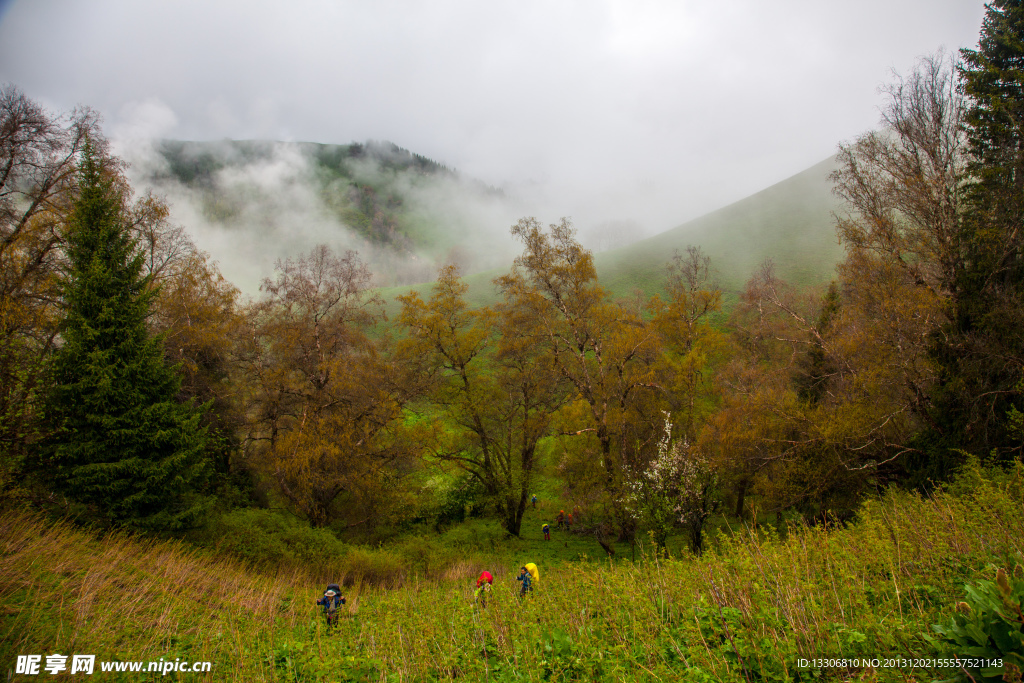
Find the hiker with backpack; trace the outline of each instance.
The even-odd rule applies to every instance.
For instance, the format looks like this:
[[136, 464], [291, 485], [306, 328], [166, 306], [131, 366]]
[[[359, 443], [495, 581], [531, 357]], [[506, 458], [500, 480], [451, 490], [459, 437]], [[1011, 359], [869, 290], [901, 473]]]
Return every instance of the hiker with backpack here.
[[522, 583], [519, 594], [521, 598], [530, 593], [532, 593], [534, 584], [539, 583], [539, 571], [535, 563], [527, 563], [521, 567], [520, 575], [516, 579]]
[[516, 580], [522, 583], [519, 594], [520, 598], [524, 597], [528, 592], [532, 592], [532, 579], [525, 566], [523, 566]]
[[318, 600], [316, 604], [322, 607], [325, 618], [328, 626], [334, 626], [337, 620], [339, 607], [347, 602], [341, 595], [341, 590], [339, 584], [329, 584], [326, 589], [322, 597]]
[[487, 595], [490, 591], [493, 583], [493, 575], [488, 571], [484, 570], [478, 578], [476, 582], [476, 589], [474, 593], [474, 597], [484, 609], [486, 607]]

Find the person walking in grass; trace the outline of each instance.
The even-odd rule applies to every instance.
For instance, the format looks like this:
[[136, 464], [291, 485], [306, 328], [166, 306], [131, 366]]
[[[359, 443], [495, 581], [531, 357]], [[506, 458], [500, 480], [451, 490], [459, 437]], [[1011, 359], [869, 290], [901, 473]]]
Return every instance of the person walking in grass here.
[[531, 499], [532, 505], [533, 508], [536, 509], [537, 503], [537, 498], [536, 494], [533, 494]]
[[484, 570], [478, 578], [476, 582], [476, 589], [474, 595], [475, 600], [478, 601], [482, 608], [486, 607], [487, 594], [489, 593], [493, 582], [493, 575], [488, 571]]
[[516, 579], [522, 583], [520, 591], [520, 597], [524, 596], [528, 593], [532, 593], [535, 586], [539, 584], [539, 570], [535, 563], [529, 562], [522, 566], [520, 575]]
[[556, 525], [558, 529], [562, 529], [564, 527], [565, 519], [565, 515], [564, 510], [560, 510], [556, 518]]
[[546, 523], [542, 525], [542, 529], [544, 540], [549, 541], [551, 540], [550, 535], [550, 524]]
[[521, 582], [521, 586], [519, 594], [520, 598], [524, 597], [528, 592], [532, 592], [532, 578], [526, 567], [527, 566], [522, 566], [519, 576], [517, 577], [517, 581]]
[[332, 626], [336, 624], [338, 616], [338, 608], [346, 603], [345, 598], [340, 595], [340, 586], [337, 584], [329, 584], [322, 597], [318, 599], [316, 604], [322, 606], [323, 611], [328, 627]]

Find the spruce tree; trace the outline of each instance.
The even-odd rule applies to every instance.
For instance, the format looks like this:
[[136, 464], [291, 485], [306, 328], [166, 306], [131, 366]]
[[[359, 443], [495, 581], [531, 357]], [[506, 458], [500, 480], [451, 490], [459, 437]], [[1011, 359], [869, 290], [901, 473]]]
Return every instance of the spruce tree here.
[[987, 6], [977, 50], [961, 50], [963, 61], [960, 70], [964, 92], [969, 98], [969, 108], [966, 114], [967, 134], [972, 155], [970, 172], [976, 181], [971, 188], [971, 211], [965, 222], [967, 229], [964, 240], [968, 262], [958, 286], [975, 301], [963, 311], [962, 326], [968, 329], [998, 322], [986, 320], [1005, 298], [1024, 292], [1024, 175], [1024, 3], [1020, 0], [997, 0]]
[[[965, 94], [971, 99], [967, 114], [967, 133], [973, 158], [972, 171], [978, 182], [974, 187], [975, 220], [983, 238], [1003, 243], [1007, 227], [1020, 225], [1024, 216], [1024, 3], [1020, 0], [996, 0], [987, 6], [977, 50], [963, 49], [961, 53], [963, 60], [960, 70]], [[1022, 241], [1018, 239], [1012, 244], [1017, 250], [998, 249], [990, 257], [1007, 261], [986, 264], [1004, 271], [1020, 258], [1019, 247]]]
[[144, 528], [179, 528], [193, 523], [203, 508], [203, 498], [194, 492], [202, 488], [210, 469], [205, 453], [207, 435], [200, 422], [202, 410], [175, 400], [182, 378], [163, 359], [161, 338], [150, 335], [146, 323], [154, 292], [143, 272], [143, 258], [126, 225], [123, 198], [106, 171], [103, 158], [88, 144], [80, 166], [80, 193], [73, 210], [66, 235], [67, 271], [60, 283], [64, 317], [61, 328], [61, 343], [50, 364], [45, 409], [50, 435], [41, 452], [42, 475], [56, 491], [86, 506], [96, 515], [115, 524]]
[[1013, 433], [1010, 415], [1022, 405], [1019, 385], [1024, 364], [1024, 2], [1020, 0], [995, 0], [987, 5], [977, 49], [962, 49], [959, 73], [966, 101], [965, 132], [969, 146], [968, 171], [972, 181], [967, 188], [968, 200], [953, 247], [960, 253], [951, 294], [951, 320], [934, 337], [931, 356], [940, 379], [930, 398], [929, 425], [918, 437], [919, 455], [908, 460], [919, 481], [947, 478], [962, 463], [964, 452], [1008, 458], [1021, 456], [1021, 439]]
[[1020, 453], [1020, 441], [1007, 431], [1007, 415], [1021, 401], [1017, 387], [1024, 364], [1024, 2], [1020, 0], [995, 0], [987, 5], [977, 50], [963, 49], [960, 74], [967, 101], [966, 132], [971, 154], [969, 169], [974, 181], [969, 190], [968, 212], [963, 218], [960, 239], [964, 262], [955, 284], [955, 320], [935, 358], [940, 368], [941, 388], [935, 397], [935, 418], [945, 432], [944, 446], [988, 454], [994, 450], [1005, 456]]

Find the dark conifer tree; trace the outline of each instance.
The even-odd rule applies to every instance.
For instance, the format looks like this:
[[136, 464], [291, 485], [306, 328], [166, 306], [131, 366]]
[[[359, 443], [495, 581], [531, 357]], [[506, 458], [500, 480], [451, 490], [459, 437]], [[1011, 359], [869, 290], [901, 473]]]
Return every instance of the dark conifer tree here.
[[970, 154], [968, 170], [973, 182], [968, 189], [967, 210], [960, 223], [957, 248], [961, 255], [953, 285], [951, 320], [936, 336], [931, 355], [937, 366], [939, 382], [931, 398], [929, 426], [920, 436], [920, 444], [926, 456], [907, 463], [923, 477], [942, 480], [954, 471], [967, 451], [986, 456], [994, 452], [1005, 459], [1021, 452], [1020, 438], [1013, 435], [1009, 416], [1021, 402], [1019, 387], [1024, 369], [1024, 3], [1020, 0], [995, 0], [987, 5], [977, 49], [961, 51], [960, 75], [967, 108], [965, 118]]
[[138, 528], [179, 528], [193, 523], [203, 509], [203, 498], [196, 494], [208, 477], [209, 465], [205, 453], [207, 435], [200, 423], [202, 410], [174, 400], [182, 378], [163, 359], [161, 338], [150, 336], [146, 322], [154, 292], [142, 274], [143, 260], [125, 224], [123, 198], [103, 166], [105, 161], [90, 144], [83, 155], [80, 171], [80, 194], [73, 211], [66, 236], [67, 272], [60, 284], [64, 314], [61, 330], [62, 343], [51, 361], [45, 407], [50, 434], [41, 451], [42, 476], [54, 490], [87, 507], [99, 518]]
[[965, 224], [968, 261], [960, 286], [977, 305], [964, 308], [962, 326], [991, 325], [997, 321], [985, 321], [1006, 296], [1019, 295], [1024, 284], [1024, 122], [1024, 4], [1019, 0], [997, 0], [988, 5], [977, 50], [962, 50], [963, 63], [960, 69], [964, 90], [970, 101], [966, 117], [968, 137], [972, 154], [971, 171], [976, 180], [971, 193], [971, 213]]
[[[1024, 217], [1024, 3], [1020, 0], [996, 0], [988, 5], [977, 50], [962, 49], [963, 63], [960, 70], [966, 95], [971, 99], [967, 115], [967, 132], [973, 157], [972, 172], [978, 181], [973, 197], [983, 238], [990, 238], [994, 245], [1006, 241], [1007, 226], [1020, 226]], [[1022, 241], [1019, 237], [1006, 245], [1006, 254], [1000, 249], [989, 255], [997, 261], [988, 265], [1009, 277], [1020, 258], [1019, 248]]]
[[962, 221], [961, 245], [964, 261], [955, 284], [956, 318], [936, 348], [942, 382], [935, 398], [935, 423], [944, 434], [938, 441], [947, 448], [962, 449], [987, 454], [994, 449], [1006, 456], [1020, 451], [1020, 443], [1007, 432], [1007, 415], [1021, 399], [1016, 389], [1024, 371], [1024, 3], [1020, 0], [993, 0], [987, 9], [976, 50], [962, 49], [961, 79], [967, 99], [966, 130], [971, 152], [970, 172], [975, 182], [970, 189], [969, 211]]

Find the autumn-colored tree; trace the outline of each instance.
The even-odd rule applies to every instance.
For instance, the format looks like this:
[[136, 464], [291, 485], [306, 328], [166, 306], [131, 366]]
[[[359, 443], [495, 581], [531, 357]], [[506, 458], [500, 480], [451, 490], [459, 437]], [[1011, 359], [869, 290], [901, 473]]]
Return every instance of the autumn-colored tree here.
[[65, 224], [78, 190], [77, 162], [87, 136], [99, 153], [104, 145], [98, 133], [96, 115], [85, 109], [63, 116], [50, 114], [10, 84], [0, 89], [0, 490], [8, 486], [28, 443], [37, 438], [38, 390], [46, 360], [58, 337], [57, 278], [61, 262], [60, 250]]
[[[597, 281], [592, 254], [576, 241], [574, 231], [567, 218], [545, 230], [535, 218], [524, 218], [512, 227], [512, 234], [524, 243], [524, 252], [516, 258], [511, 272], [497, 281], [509, 305], [523, 312], [519, 315], [530, 335], [543, 339], [556, 371], [576, 397], [573, 410], [576, 424], [566, 423], [564, 431], [592, 435], [597, 447], [592, 455], [604, 472], [604, 488], [615, 508], [623, 536], [633, 533], [630, 518], [618, 504], [626, 468], [640, 464], [635, 445], [646, 443], [653, 449], [658, 411], [648, 406], [642, 415], [635, 411], [644, 404], [644, 393], [662, 394], [655, 373], [659, 339], [657, 334], [638, 311], [614, 304]], [[645, 438], [626, 438], [627, 432], [650, 422]]]
[[876, 369], [890, 374], [886, 382], [893, 412], [901, 406], [911, 419], [900, 438], [903, 465], [922, 483], [927, 478], [948, 476], [959, 462], [961, 450], [985, 443], [992, 397], [969, 366], [982, 355], [977, 337], [963, 324], [978, 299], [964, 283], [973, 267], [971, 231], [968, 224], [970, 155], [965, 127], [966, 102], [950, 60], [939, 57], [923, 59], [914, 72], [889, 88], [890, 103], [884, 114], [885, 132], [871, 133], [840, 149], [838, 170], [833, 175], [837, 194], [847, 200], [851, 213], [839, 220], [839, 233], [849, 252], [840, 272], [849, 300], [845, 328], [852, 333], [843, 353], [866, 361], [870, 355]]
[[715, 387], [712, 377], [715, 366], [722, 360], [725, 347], [724, 335], [712, 324], [712, 317], [721, 310], [722, 291], [712, 283], [711, 260], [699, 247], [689, 246], [684, 255], [677, 252], [667, 268], [666, 301], [655, 295], [648, 308], [653, 314], [653, 323], [660, 336], [662, 349], [660, 375], [667, 392], [672, 413], [676, 418], [683, 438], [693, 443], [713, 407]]
[[539, 440], [550, 433], [552, 415], [565, 399], [546, 343], [532, 335], [524, 310], [507, 302], [494, 308], [469, 309], [464, 298], [467, 287], [459, 278], [456, 266], [447, 266], [441, 269], [430, 299], [425, 303], [416, 292], [399, 298], [403, 307], [400, 319], [408, 334], [403, 353], [427, 359], [427, 369], [436, 378], [430, 394], [432, 413], [440, 418], [440, 428], [427, 451], [439, 460], [455, 464], [478, 480], [494, 503], [506, 532], [519, 536], [537, 461]]
[[353, 251], [338, 258], [323, 244], [301, 258], [278, 261], [276, 277], [262, 282], [263, 299], [248, 310], [244, 344], [240, 344], [239, 359], [246, 381], [244, 408], [249, 426], [247, 438], [282, 495], [315, 526], [325, 525], [338, 515], [334, 504], [340, 495], [359, 491], [404, 452], [392, 429], [407, 398], [396, 371], [367, 336], [367, 328], [377, 321], [379, 300], [368, 293], [369, 272]]
[[[243, 426], [235, 380], [232, 374], [234, 342], [242, 336], [243, 320], [238, 305], [239, 291], [222, 276], [206, 254], [190, 248], [176, 237], [174, 241], [179, 243], [177, 256], [170, 260], [165, 257], [161, 268], [151, 267], [160, 251], [151, 244], [146, 245], [147, 266], [158, 288], [149, 322], [153, 330], [163, 335], [165, 359], [177, 366], [183, 378], [178, 399], [209, 405], [203, 420], [210, 434], [210, 446], [219, 475], [233, 474], [232, 457], [237, 448], [237, 433]], [[155, 231], [148, 232], [158, 239]]]
[[715, 453], [715, 466], [722, 479], [722, 487], [731, 491], [733, 513], [738, 517], [747, 516], [747, 494], [755, 490], [765, 496], [773, 506], [784, 507], [790, 502], [788, 495], [778, 495], [779, 464], [792, 457], [789, 420], [793, 398], [786, 373], [777, 366], [767, 364], [763, 358], [744, 356], [742, 352], [719, 370], [716, 380], [722, 393], [721, 402], [701, 433], [699, 446]]
[[842, 298], [834, 288], [820, 298], [796, 290], [777, 279], [769, 263], [747, 285], [734, 317], [740, 353], [721, 374], [725, 395], [722, 410], [716, 415], [710, 432], [735, 483], [740, 511], [744, 494], [751, 485], [766, 496], [775, 510], [797, 505], [814, 514], [851, 509], [866, 486], [883, 482], [893, 474], [893, 463], [910, 451], [906, 435], [914, 430], [912, 405], [918, 396], [914, 388], [928, 382], [926, 326], [920, 318], [923, 304], [912, 296], [922, 290], [907, 288], [899, 270], [873, 269], [870, 281], [861, 281]]
[[793, 331], [785, 328], [786, 319], [766, 299], [771, 291], [784, 290], [788, 301], [790, 294], [776, 278], [769, 263], [748, 282], [730, 318], [733, 345], [728, 361], [719, 368], [715, 380], [722, 401], [699, 437], [699, 446], [716, 453], [715, 460], [724, 485], [734, 496], [734, 511], [737, 516], [745, 516], [747, 494], [753, 490], [767, 497], [770, 505], [781, 507], [791, 504], [784, 495], [778, 495], [779, 469], [785, 461], [796, 457], [794, 431], [798, 422], [796, 394], [792, 385], [794, 354], [789, 341]]

